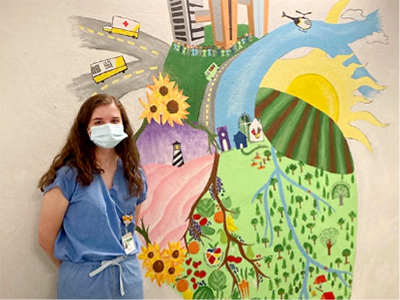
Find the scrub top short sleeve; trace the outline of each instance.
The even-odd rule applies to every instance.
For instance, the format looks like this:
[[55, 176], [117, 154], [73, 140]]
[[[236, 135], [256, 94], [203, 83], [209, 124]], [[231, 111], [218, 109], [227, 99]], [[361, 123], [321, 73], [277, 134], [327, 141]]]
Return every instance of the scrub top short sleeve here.
[[50, 190], [56, 187], [60, 188], [65, 198], [70, 202], [77, 185], [76, 180], [77, 174], [75, 170], [68, 166], [62, 166], [57, 172], [55, 180], [49, 185], [44, 189], [44, 193], [46, 193]]

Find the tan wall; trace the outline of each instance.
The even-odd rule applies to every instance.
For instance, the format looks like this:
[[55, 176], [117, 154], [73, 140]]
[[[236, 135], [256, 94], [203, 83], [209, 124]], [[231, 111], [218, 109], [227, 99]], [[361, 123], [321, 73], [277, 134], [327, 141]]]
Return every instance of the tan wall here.
[[[0, 298], [55, 298], [57, 271], [37, 244], [37, 227], [42, 195], [36, 187], [39, 176], [45, 171], [65, 140], [68, 130], [81, 103], [66, 87], [76, 77], [87, 72], [91, 62], [104, 56], [97, 50], [90, 50], [80, 47], [81, 41], [74, 36], [68, 17], [78, 15], [109, 21], [112, 15], [125, 15], [128, 10], [140, 20], [143, 30], [168, 43], [172, 41], [166, 1], [134, 0], [105, 1], [51, 0], [0, 0], [0, 175]], [[399, 5], [397, 0], [377, 1], [356, 0], [350, 2], [349, 6], [363, 7], [366, 14], [379, 8], [385, 33], [389, 36], [390, 45], [374, 44], [365, 49], [360, 41], [354, 44], [362, 64], [367, 61], [369, 71], [383, 85], [388, 87], [368, 107], [380, 121], [390, 124], [387, 128], [376, 127], [358, 120], [357, 126], [367, 133], [374, 150], [372, 154], [357, 141], [349, 141], [354, 156], [359, 195], [358, 214], [357, 250], [352, 297], [356, 299], [374, 298], [399, 299], [399, 229], [398, 225], [399, 207], [399, 150], [399, 81], [398, 70], [399, 30], [398, 25]], [[323, 1], [323, 7], [317, 6], [316, 1], [286, 1], [270, 1], [269, 31], [285, 23], [280, 16], [282, 10], [313, 11], [312, 18], [323, 19], [329, 9], [336, 1]], [[122, 99], [136, 128], [140, 125], [138, 118], [140, 113], [138, 97], [145, 97], [145, 89], [129, 93]], [[145, 298], [177, 298], [175, 292], [168, 288], [159, 288], [145, 279]]]

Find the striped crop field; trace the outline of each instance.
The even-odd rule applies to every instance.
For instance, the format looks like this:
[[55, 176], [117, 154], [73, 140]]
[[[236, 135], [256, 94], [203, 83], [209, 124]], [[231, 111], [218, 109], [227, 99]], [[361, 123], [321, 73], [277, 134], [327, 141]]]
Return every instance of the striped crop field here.
[[348, 174], [354, 172], [354, 167], [352, 158], [348, 144], [341, 131], [334, 121], [321, 111], [302, 100], [286, 93], [274, 89], [266, 88], [261, 88], [258, 93], [256, 101], [255, 112], [255, 117], [261, 120], [264, 132], [266, 136], [277, 150], [286, 156], [313, 166], [335, 173], [344, 174]]

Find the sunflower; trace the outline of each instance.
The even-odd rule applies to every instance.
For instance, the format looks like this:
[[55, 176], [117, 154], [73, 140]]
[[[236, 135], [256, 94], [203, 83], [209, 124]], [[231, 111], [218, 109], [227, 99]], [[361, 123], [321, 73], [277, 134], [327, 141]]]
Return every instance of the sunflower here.
[[164, 249], [163, 252], [164, 257], [165, 257], [170, 261], [173, 266], [178, 266], [182, 265], [185, 259], [186, 255], [186, 250], [185, 248], [180, 246], [180, 242], [179, 241], [175, 243], [172, 243], [168, 242], [168, 249]]
[[177, 265], [173, 263], [173, 261], [169, 260], [169, 259], [165, 261], [165, 265], [166, 273], [165, 275], [167, 283], [170, 284], [175, 284], [176, 282], [176, 278], [181, 275], [181, 273], [185, 270], [180, 266], [182, 265]]
[[186, 101], [187, 97], [183, 95], [183, 90], [179, 91], [178, 87], [175, 87], [172, 91], [167, 98], [163, 99], [163, 104], [165, 105], [162, 117], [162, 123], [164, 124], [168, 121], [169, 125], [173, 127], [175, 122], [180, 125], [183, 125], [182, 119], [187, 119], [187, 114], [190, 114], [186, 110], [190, 105]]
[[150, 278], [152, 282], [156, 279], [157, 283], [160, 287], [165, 282], [167, 275], [167, 271], [166, 264], [163, 260], [163, 258], [159, 252], [158, 253], [157, 252], [152, 260], [152, 264], [151, 265], [146, 267], [147, 268], [147, 272], [144, 277], [150, 277]]
[[143, 265], [145, 267], [148, 269], [151, 268], [158, 258], [159, 257], [161, 257], [160, 245], [154, 243], [153, 245], [148, 243], [147, 248], [143, 247], [141, 248], [142, 250], [142, 254], [141, 252], [138, 256], [138, 258], [144, 260]]
[[167, 97], [172, 90], [173, 90], [175, 83], [174, 81], [170, 81], [168, 73], [164, 79], [161, 72], [159, 72], [159, 80], [157, 80], [157, 78], [153, 76], [154, 85], [147, 85], [148, 88], [153, 91], [154, 96], [157, 98], [162, 98]]
[[159, 125], [160, 123], [160, 116], [163, 112], [164, 106], [159, 104], [161, 104], [160, 100], [147, 92], [146, 93], [148, 102], [146, 103], [139, 98], [139, 100], [142, 105], [145, 109], [142, 113], [140, 117], [139, 116], [140, 119], [147, 118], [148, 123], [150, 124], [151, 120], [154, 119]]

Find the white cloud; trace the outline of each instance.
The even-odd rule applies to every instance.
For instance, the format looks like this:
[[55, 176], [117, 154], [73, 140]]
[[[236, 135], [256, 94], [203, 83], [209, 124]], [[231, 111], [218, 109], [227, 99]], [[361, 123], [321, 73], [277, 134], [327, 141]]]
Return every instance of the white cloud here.
[[374, 32], [372, 35], [366, 36], [366, 39], [367, 43], [380, 43], [388, 45], [389, 43], [389, 37], [383, 32]]
[[348, 9], [348, 10], [344, 12], [341, 16], [342, 19], [350, 19], [358, 21], [363, 21], [365, 20], [365, 16], [363, 15], [363, 11], [360, 9]]

